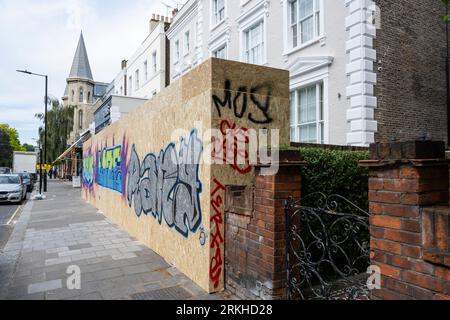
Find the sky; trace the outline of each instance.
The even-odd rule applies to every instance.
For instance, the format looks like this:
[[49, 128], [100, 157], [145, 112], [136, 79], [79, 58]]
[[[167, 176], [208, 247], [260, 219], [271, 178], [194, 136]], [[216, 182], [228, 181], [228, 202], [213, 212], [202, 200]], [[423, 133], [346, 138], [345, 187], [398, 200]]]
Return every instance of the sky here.
[[[111, 82], [120, 69], [121, 61], [130, 57], [149, 33], [149, 23], [152, 13], [166, 15], [171, 11], [158, 0], [0, 0], [0, 123], [6, 123], [18, 130], [21, 142], [36, 145], [38, 134], [39, 121], [35, 118], [35, 114], [44, 111], [44, 78], [18, 73], [17, 69], [26, 69], [34, 73], [47, 74], [49, 78], [48, 92], [50, 97], [61, 99], [63, 94], [80, 34], [82, 29], [94, 80], [102, 82]], [[173, 0], [164, 0], [165, 3], [173, 4]]]

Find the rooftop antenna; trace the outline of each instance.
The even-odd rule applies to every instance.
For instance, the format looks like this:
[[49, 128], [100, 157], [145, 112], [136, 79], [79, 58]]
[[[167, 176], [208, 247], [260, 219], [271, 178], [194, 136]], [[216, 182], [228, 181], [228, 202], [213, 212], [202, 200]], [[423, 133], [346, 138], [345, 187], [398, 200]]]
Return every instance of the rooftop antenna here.
[[[167, 0], [165, 1], [161, 1], [161, 2], [166, 8], [166, 16], [170, 16], [171, 12], [175, 9], [179, 10], [185, 3], [185, 1], [181, 2], [174, 0]], [[169, 1], [171, 2], [168, 2]]]

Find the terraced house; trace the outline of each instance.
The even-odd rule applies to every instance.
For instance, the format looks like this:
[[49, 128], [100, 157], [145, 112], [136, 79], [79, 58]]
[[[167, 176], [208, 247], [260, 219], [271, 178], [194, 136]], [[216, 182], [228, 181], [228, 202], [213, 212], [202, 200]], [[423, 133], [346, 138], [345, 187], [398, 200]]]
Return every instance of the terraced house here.
[[167, 35], [170, 41], [171, 59], [170, 78], [174, 81], [210, 56], [290, 70], [291, 108], [291, 141], [296, 142], [364, 146], [378, 140], [415, 139], [422, 137], [443, 140], [447, 140], [445, 69], [446, 50], [445, 27], [442, 17], [445, 13], [445, 6], [438, 1], [337, 0], [189, 0], [176, 15]]
[[370, 1], [286, 0], [277, 1], [261, 0], [189, 0], [175, 17], [167, 34], [171, 44], [171, 81], [175, 80], [198, 64], [211, 56], [290, 70], [291, 108], [291, 140], [295, 142], [365, 145], [373, 141], [376, 124], [373, 120], [373, 109], [376, 104], [373, 87], [376, 77], [372, 70], [376, 52], [371, 48], [375, 32], [366, 20], [372, 14], [368, 7], [374, 4]]

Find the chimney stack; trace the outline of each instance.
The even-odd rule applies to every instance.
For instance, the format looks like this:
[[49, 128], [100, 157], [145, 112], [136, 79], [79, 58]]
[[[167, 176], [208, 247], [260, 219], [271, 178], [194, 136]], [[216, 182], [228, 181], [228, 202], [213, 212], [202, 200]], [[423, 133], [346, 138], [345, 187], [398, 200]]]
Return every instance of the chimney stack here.
[[127, 66], [127, 60], [122, 60], [121, 65], [121, 69], [124, 70]]

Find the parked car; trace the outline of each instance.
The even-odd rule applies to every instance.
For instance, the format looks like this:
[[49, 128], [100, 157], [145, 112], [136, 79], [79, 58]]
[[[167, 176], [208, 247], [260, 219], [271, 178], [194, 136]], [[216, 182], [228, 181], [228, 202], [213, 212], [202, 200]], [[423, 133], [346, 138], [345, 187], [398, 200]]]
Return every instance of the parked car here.
[[27, 192], [32, 192], [34, 184], [34, 182], [33, 182], [30, 174], [26, 172], [22, 173], [18, 173], [22, 179], [23, 180], [23, 184], [25, 184], [27, 189]]
[[27, 191], [26, 186], [23, 182], [21, 177], [17, 174], [8, 174], [6, 175], [0, 175], [0, 202], [11, 202], [20, 203], [27, 198]]
[[11, 173], [10, 168], [6, 167], [0, 167], [0, 174], [9, 174]]

